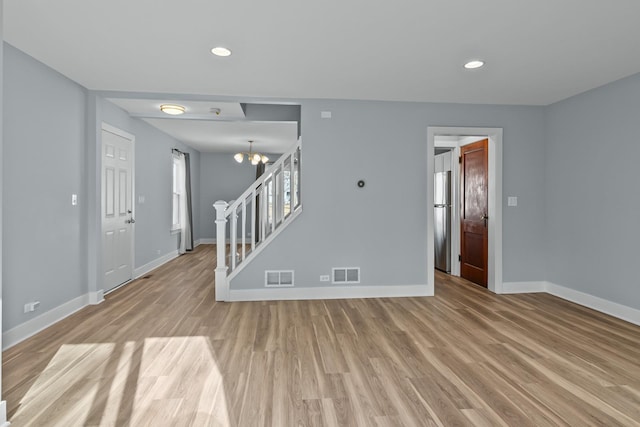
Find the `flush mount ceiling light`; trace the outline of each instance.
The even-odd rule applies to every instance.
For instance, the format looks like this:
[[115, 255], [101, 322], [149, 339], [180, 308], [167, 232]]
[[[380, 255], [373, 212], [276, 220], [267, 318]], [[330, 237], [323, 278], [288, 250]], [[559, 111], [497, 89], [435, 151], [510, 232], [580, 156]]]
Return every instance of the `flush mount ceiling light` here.
[[215, 47], [211, 49], [211, 51], [214, 55], [222, 57], [226, 57], [231, 55], [231, 50], [230, 50], [227, 48], [219, 46], [220, 47]]
[[484, 61], [480, 60], [471, 60], [464, 64], [464, 68], [467, 69], [477, 69], [482, 67], [485, 65]]
[[184, 114], [185, 110], [185, 107], [179, 105], [169, 104], [164, 104], [160, 106], [160, 110], [165, 113], [171, 115], [179, 115]]
[[239, 152], [234, 155], [234, 159], [239, 163], [243, 162], [245, 155], [252, 165], [257, 165], [261, 162], [266, 163], [269, 161], [268, 157], [260, 153], [254, 152], [252, 150], [252, 145], [254, 141], [249, 139], [249, 152]]

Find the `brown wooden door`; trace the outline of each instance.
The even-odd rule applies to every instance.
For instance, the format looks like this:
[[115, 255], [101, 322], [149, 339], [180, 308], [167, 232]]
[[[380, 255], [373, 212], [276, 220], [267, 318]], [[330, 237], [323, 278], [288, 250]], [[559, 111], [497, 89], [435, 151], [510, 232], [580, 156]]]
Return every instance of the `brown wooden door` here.
[[487, 288], [488, 240], [488, 138], [462, 147], [461, 148], [461, 277]]

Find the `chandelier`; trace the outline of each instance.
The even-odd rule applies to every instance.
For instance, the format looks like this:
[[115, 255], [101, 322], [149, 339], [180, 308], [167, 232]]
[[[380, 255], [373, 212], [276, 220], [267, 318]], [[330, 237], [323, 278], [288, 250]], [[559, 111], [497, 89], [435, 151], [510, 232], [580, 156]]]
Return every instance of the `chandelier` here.
[[239, 163], [243, 162], [245, 155], [252, 165], [257, 165], [261, 162], [266, 164], [268, 162], [269, 158], [263, 154], [252, 151], [252, 145], [254, 141], [249, 139], [249, 152], [239, 152], [234, 155], [234, 159]]

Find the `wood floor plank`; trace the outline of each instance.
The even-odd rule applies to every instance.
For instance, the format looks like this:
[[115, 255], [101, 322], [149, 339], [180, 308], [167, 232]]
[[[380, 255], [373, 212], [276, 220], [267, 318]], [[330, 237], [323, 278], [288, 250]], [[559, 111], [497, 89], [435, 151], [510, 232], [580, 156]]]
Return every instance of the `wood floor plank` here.
[[459, 406], [454, 401], [450, 394], [451, 386], [447, 381], [439, 382], [434, 378], [426, 377], [409, 380], [417, 394], [423, 401], [428, 411], [433, 414], [433, 418], [436, 424], [446, 426], [468, 426], [472, 425], [465, 417]]
[[14, 426], [327, 426], [555, 426], [640, 426], [640, 327], [545, 294], [497, 295], [463, 280], [436, 272], [436, 297], [412, 298], [219, 303], [214, 296], [215, 246], [201, 245], [192, 253], [186, 254], [107, 296], [103, 304], [87, 307], [3, 353], [3, 388], [10, 420]]
[[395, 367], [392, 360], [388, 359], [371, 359], [372, 365], [377, 375], [386, 386], [386, 392], [394, 407], [398, 409], [398, 415], [403, 425], [408, 426], [426, 426], [433, 424], [433, 420], [422, 399], [417, 394], [408, 379], [401, 375], [401, 369]]

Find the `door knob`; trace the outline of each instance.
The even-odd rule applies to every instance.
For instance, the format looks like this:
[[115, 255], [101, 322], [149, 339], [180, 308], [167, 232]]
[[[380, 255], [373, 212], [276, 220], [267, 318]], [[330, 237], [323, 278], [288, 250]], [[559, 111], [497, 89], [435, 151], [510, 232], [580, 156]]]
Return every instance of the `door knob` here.
[[480, 218], [483, 220], [487, 220], [489, 218], [487, 214], [485, 214]]
[[135, 219], [128, 219], [130, 220], [126, 220], [125, 223], [130, 224], [131, 224], [135, 223]]

